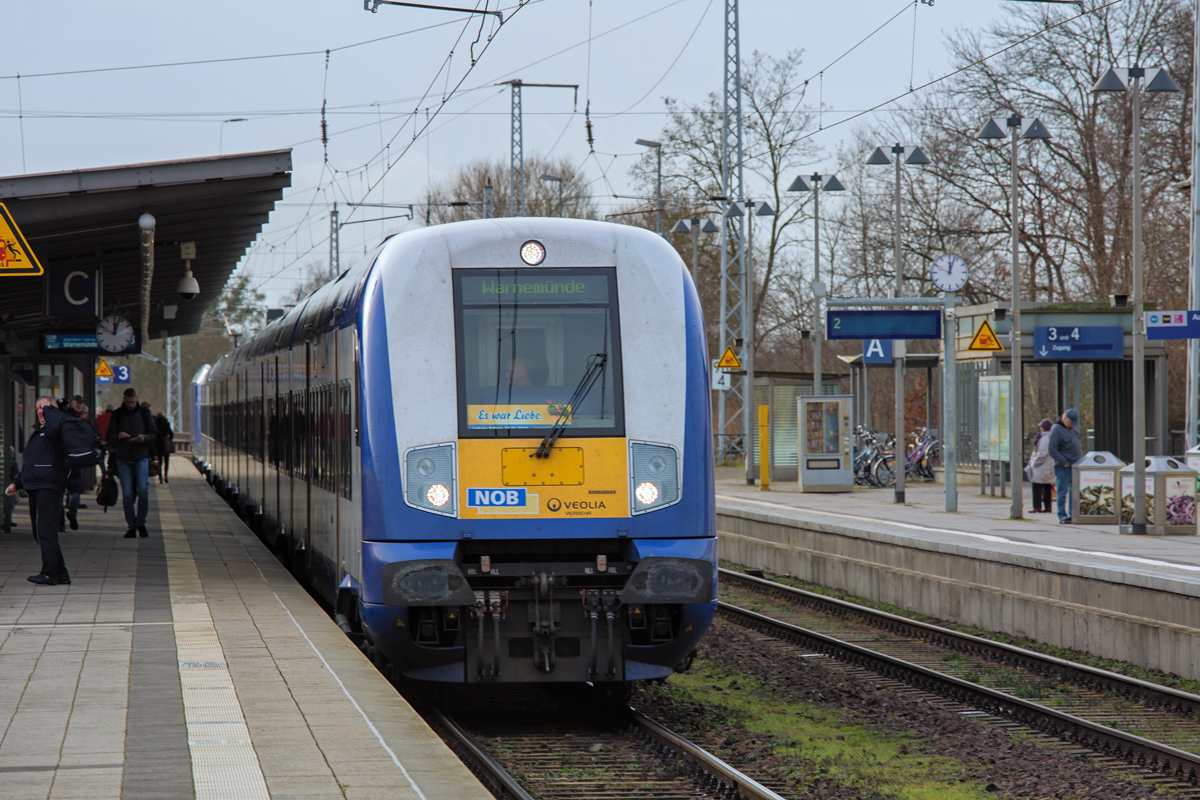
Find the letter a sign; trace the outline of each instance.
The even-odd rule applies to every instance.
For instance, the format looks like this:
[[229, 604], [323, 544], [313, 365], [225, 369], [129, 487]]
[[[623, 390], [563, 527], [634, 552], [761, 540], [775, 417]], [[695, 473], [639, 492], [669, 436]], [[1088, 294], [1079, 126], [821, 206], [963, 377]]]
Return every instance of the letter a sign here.
[[19, 276], [39, 276], [43, 274], [43, 269], [5, 206], [0, 202], [0, 277]]

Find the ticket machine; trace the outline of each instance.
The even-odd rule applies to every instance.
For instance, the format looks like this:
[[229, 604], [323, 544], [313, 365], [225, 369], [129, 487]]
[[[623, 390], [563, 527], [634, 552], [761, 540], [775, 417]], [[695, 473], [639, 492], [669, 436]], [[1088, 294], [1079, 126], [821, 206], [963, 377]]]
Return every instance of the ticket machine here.
[[798, 420], [799, 487], [802, 492], [853, 492], [852, 460], [853, 456], [853, 397], [848, 395], [799, 396]]

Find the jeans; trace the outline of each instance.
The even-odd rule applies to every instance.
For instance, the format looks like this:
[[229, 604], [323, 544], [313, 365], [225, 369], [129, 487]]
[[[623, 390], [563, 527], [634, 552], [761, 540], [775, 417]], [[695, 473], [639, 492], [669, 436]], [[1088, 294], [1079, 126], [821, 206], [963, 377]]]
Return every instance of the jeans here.
[[[128, 529], [145, 525], [148, 511], [148, 495], [149, 491], [148, 458], [143, 458], [133, 461], [117, 459], [118, 471], [123, 503], [124, 513]], [[136, 493], [137, 505], [135, 514], [134, 499], [134, 483], [136, 477]]]
[[1057, 512], [1059, 520], [1070, 519], [1070, 514], [1068, 509], [1068, 502], [1071, 488], [1072, 476], [1072, 471], [1071, 467], [1063, 467], [1055, 465], [1056, 488], [1057, 496]]
[[42, 561], [41, 573], [62, 580], [69, 577], [58, 539], [58, 530], [63, 511], [63, 493], [61, 489], [39, 489], [27, 491], [31, 518], [36, 538], [40, 546]]

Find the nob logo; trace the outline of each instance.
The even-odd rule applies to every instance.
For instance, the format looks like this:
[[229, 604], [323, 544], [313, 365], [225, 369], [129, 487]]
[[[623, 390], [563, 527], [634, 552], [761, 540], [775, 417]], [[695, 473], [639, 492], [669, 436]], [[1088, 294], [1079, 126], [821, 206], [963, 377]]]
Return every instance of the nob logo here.
[[556, 498], [552, 498], [548, 500], [547, 505], [548, 510], [554, 512], [561, 510], [562, 504], [560, 500]]

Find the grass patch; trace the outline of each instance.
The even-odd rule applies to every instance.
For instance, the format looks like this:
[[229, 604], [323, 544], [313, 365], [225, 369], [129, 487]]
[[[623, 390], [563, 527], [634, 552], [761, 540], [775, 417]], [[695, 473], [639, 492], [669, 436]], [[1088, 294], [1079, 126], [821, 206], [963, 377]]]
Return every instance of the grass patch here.
[[[676, 699], [704, 705], [707, 722], [732, 724], [765, 741], [775, 756], [796, 763], [783, 777], [802, 787], [818, 776], [845, 786], [907, 800], [981, 800], [988, 796], [981, 788], [969, 784], [964, 763], [951, 758], [927, 755], [917, 737], [906, 734], [885, 733], [847, 722], [840, 713], [807, 703], [784, 702], [778, 692], [742, 675], [735, 677], [714, 671], [709, 665], [698, 663], [691, 673], [675, 676], [662, 690]], [[737, 744], [726, 739], [725, 746]]]

